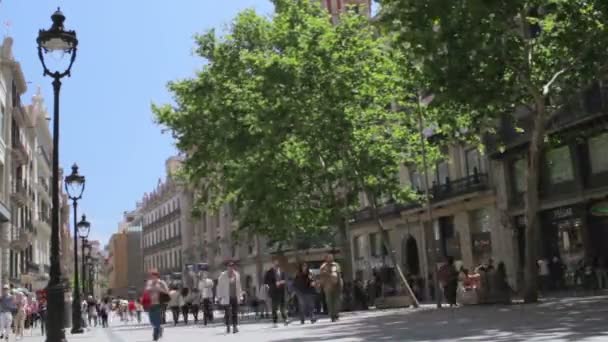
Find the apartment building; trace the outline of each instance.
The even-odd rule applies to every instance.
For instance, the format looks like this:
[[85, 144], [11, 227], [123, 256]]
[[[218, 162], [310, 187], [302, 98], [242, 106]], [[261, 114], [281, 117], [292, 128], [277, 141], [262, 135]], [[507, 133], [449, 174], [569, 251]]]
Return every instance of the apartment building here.
[[[31, 289], [39, 289], [46, 286], [50, 269], [50, 250], [49, 245], [51, 232], [50, 219], [50, 187], [52, 140], [48, 125], [47, 113], [40, 90], [33, 97], [30, 105], [23, 104], [21, 99], [27, 88], [21, 67], [12, 54], [13, 38], [5, 37], [0, 48], [0, 259], [0, 272], [3, 282], [9, 282]], [[69, 217], [69, 211], [62, 211], [62, 222], [66, 224]]]
[[194, 243], [193, 234], [194, 234], [192, 212], [192, 191], [177, 176], [177, 172], [181, 166], [182, 158], [178, 156], [174, 156], [167, 159], [166, 164], [166, 179], [158, 181], [156, 188], [151, 192], [144, 195], [141, 206], [141, 211], [143, 226], [142, 242], [144, 265], [144, 270], [158, 269], [162, 277], [173, 283], [182, 283], [183, 266], [187, 263], [193, 263], [197, 260], [196, 255], [198, 251]]

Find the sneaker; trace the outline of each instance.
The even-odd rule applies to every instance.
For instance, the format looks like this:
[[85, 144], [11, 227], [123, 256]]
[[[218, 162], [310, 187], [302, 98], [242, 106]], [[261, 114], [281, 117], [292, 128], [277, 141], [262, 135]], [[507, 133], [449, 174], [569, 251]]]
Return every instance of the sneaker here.
[[228, 325], [226, 328], [227, 334], [230, 334], [231, 330], [231, 329]]
[[273, 328], [278, 328], [278, 324], [277, 323], [273, 323]]
[[233, 334], [235, 334], [239, 332], [238, 328], [235, 326], [233, 328]]
[[306, 321], [302, 320], [300, 321], [302, 325], [306, 323], [304, 322]]
[[289, 325], [289, 321], [287, 320], [285, 320], [284, 323], [285, 326], [288, 326]]

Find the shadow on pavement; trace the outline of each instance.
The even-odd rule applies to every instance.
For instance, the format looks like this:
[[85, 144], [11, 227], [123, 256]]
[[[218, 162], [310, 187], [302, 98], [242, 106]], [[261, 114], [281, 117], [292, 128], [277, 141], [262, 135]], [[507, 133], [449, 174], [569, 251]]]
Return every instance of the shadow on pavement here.
[[312, 342], [348, 340], [374, 341], [455, 341], [463, 339], [481, 341], [506, 342], [519, 342], [539, 340], [583, 341], [588, 338], [605, 337], [608, 342], [608, 326], [605, 321], [608, 316], [608, 295], [583, 298], [567, 298], [553, 299], [542, 303], [530, 305], [486, 306], [473, 306], [451, 309], [415, 311], [411, 308], [384, 315], [375, 315], [362, 319], [351, 316], [336, 324], [324, 324], [310, 329], [309, 336], [301, 338], [277, 339], [271, 338], [267, 341]]

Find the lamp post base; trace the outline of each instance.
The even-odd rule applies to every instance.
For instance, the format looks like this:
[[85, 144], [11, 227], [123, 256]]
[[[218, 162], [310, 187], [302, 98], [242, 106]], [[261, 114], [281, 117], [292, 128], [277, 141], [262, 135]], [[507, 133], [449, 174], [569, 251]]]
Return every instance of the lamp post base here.
[[47, 331], [46, 342], [66, 342], [64, 327], [66, 317], [64, 315], [65, 302], [64, 300], [65, 292], [63, 284], [58, 283], [56, 284], [49, 284], [46, 290], [47, 294], [48, 312], [53, 312], [53, 314], [49, 314], [47, 318]]
[[72, 334], [80, 334], [84, 333], [84, 329], [80, 327], [76, 328], [72, 328], [70, 332]]

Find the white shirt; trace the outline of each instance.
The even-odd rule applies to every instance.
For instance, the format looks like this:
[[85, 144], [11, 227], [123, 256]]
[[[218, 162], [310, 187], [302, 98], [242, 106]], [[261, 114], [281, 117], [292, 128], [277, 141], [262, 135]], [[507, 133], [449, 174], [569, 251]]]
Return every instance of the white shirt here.
[[550, 273], [547, 261], [543, 259], [539, 260], [538, 261], [539, 271], [539, 275], [544, 276], [548, 276]]
[[201, 294], [203, 299], [212, 299], [213, 297], [213, 292], [214, 282], [209, 278], [203, 278], [205, 279], [201, 279], [198, 285]]

